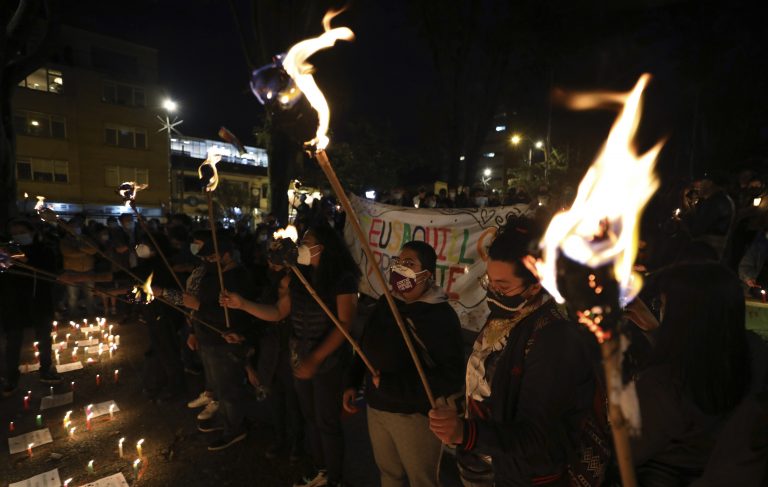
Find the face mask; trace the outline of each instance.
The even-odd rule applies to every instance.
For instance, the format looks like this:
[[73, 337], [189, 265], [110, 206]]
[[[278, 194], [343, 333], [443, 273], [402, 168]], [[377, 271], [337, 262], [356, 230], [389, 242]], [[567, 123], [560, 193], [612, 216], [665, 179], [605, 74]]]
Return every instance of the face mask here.
[[139, 258], [146, 259], [150, 257], [151, 255], [151, 250], [149, 246], [145, 244], [140, 244], [136, 246], [136, 253]]
[[298, 254], [297, 263], [301, 265], [310, 265], [311, 261], [311, 258], [317, 256], [321, 252], [312, 253], [312, 249], [320, 245], [315, 245], [311, 247], [304, 245], [298, 246]]
[[528, 302], [523, 296], [524, 291], [518, 294], [511, 296], [503, 296], [489, 289], [486, 296], [486, 301], [492, 316], [493, 317], [509, 316], [519, 311]]
[[192, 255], [197, 255], [202, 246], [202, 245], [192, 242], [194, 243], [190, 243], [190, 251]]
[[487, 197], [476, 197], [475, 200], [475, 204], [480, 207], [484, 207], [487, 203], [488, 199]]
[[400, 265], [393, 265], [390, 269], [390, 284], [393, 290], [402, 293], [408, 292], [416, 287], [418, 283], [417, 279], [418, 275], [429, 271], [424, 270], [417, 273], [408, 267]]
[[17, 242], [21, 245], [24, 246], [31, 245], [33, 242], [33, 238], [32, 234], [26, 233], [22, 234], [19, 234], [13, 237], [13, 240]]

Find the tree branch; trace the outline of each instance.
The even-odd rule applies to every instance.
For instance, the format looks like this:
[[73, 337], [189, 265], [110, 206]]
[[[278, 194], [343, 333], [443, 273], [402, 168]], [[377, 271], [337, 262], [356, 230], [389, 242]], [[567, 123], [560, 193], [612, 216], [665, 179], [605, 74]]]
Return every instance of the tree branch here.
[[42, 40], [36, 47], [34, 52], [19, 58], [7, 64], [5, 68], [4, 77], [7, 77], [8, 81], [14, 85], [18, 84], [22, 80], [29, 74], [43, 64], [60, 32], [60, 0], [44, 0], [44, 8], [47, 19], [45, 33]]

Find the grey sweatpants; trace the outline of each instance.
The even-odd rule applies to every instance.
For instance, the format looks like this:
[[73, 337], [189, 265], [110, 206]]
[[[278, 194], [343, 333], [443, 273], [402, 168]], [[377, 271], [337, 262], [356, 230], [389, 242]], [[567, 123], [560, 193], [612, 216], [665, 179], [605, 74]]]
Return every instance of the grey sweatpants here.
[[381, 487], [403, 487], [407, 485], [411, 487], [437, 487], [437, 467], [441, 452], [441, 442], [429, 428], [428, 418], [421, 414], [402, 414], [387, 412], [368, 407], [367, 412], [368, 428], [376, 464], [380, 470]]

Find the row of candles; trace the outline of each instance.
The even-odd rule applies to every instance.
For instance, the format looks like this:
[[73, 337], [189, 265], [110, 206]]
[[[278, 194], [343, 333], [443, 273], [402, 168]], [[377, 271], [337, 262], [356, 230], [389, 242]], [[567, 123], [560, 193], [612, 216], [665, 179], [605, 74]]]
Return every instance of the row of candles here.
[[[27, 391], [27, 395], [23, 396], [23, 406], [25, 411], [28, 411], [30, 408], [30, 404], [32, 393], [32, 391]], [[118, 385], [119, 382], [119, 369], [115, 369], [113, 375], [113, 382]], [[96, 374], [95, 380], [97, 386], [100, 386], [102, 381], [101, 374]], [[70, 385], [70, 389], [73, 393], [75, 389], [75, 381], [71, 381]], [[50, 396], [54, 396], [54, 389], [51, 385], [50, 390]]]
[[[113, 354], [117, 349], [120, 344], [120, 335], [113, 335], [113, 331], [114, 325], [106, 325], [106, 319], [99, 317], [96, 320], [101, 338], [99, 341], [97, 354], [99, 359], [105, 350], [105, 345], [108, 346], [109, 357], [112, 358]], [[73, 335], [72, 333], [67, 333], [64, 340], [56, 344], [58, 337], [58, 322], [53, 320], [53, 331], [51, 333], [55, 358], [57, 366], [61, 364], [60, 351], [64, 349]], [[83, 319], [84, 328], [82, 330], [84, 340], [86, 340], [90, 343], [94, 337], [91, 333], [95, 330], [90, 326], [87, 319]], [[81, 330], [80, 324], [70, 320], [70, 327], [75, 330], [75, 337]], [[88, 363], [94, 362], [89, 356], [89, 347], [85, 346], [83, 349], [84, 357]], [[72, 351], [72, 361], [76, 360], [79, 348], [76, 344]], [[38, 348], [39, 342], [34, 342], [35, 356], [36, 360], [39, 360], [39, 352]]]

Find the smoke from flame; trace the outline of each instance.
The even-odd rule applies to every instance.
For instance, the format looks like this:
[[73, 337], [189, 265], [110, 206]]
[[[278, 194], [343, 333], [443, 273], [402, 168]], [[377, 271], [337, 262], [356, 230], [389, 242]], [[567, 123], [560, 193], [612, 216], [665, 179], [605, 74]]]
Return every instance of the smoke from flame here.
[[324, 33], [317, 37], [304, 40], [299, 42], [290, 48], [283, 61], [283, 67], [318, 114], [318, 125], [315, 137], [305, 144], [314, 146], [319, 150], [324, 150], [329, 142], [327, 134], [329, 126], [330, 112], [328, 104], [322, 92], [317, 85], [312, 74], [313, 68], [306, 60], [316, 52], [322, 49], [330, 48], [339, 40], [350, 41], [354, 39], [354, 33], [347, 27], [330, 28], [330, 21], [344, 10], [329, 10], [325, 15], [322, 22], [324, 29]]
[[620, 285], [622, 304], [626, 303], [636, 296], [641, 286], [641, 279], [633, 274], [632, 268], [637, 253], [639, 218], [645, 205], [660, 185], [654, 173], [655, 161], [663, 145], [663, 140], [643, 154], [638, 154], [633, 142], [641, 116], [642, 93], [651, 77], [644, 73], [629, 93], [598, 93], [564, 96], [565, 103], [573, 109], [589, 109], [620, 104], [622, 108], [598, 156], [580, 183], [575, 201], [570, 209], [553, 217], [541, 242], [542, 259], [535, 264], [544, 287], [560, 302], [564, 301], [556, 285], [556, 263], [559, 249], [570, 259], [593, 268], [612, 263], [615, 276]]

